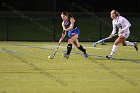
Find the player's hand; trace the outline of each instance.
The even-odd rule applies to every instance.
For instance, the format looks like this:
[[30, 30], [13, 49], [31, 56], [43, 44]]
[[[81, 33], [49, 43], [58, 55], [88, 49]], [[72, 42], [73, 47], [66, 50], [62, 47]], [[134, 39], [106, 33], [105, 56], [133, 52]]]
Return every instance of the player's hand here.
[[123, 34], [125, 31], [123, 29], [122, 32], [121, 30], [119, 34]]
[[113, 36], [114, 35], [109, 35], [108, 39], [111, 39]]
[[67, 29], [65, 28], [63, 28], [63, 31], [67, 31]]

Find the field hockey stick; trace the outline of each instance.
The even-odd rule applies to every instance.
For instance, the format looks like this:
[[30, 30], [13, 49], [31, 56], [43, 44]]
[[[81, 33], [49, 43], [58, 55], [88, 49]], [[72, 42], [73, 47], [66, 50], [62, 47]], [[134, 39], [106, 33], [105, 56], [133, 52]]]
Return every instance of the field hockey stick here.
[[[93, 47], [96, 47], [96, 44], [100, 43], [109, 39], [111, 39], [107, 37], [105, 38], [93, 43]], [[117, 35], [116, 33], [113, 37]]]
[[60, 38], [57, 46], [52, 56], [48, 56], [48, 58], [53, 59], [55, 56], [59, 48], [61, 43], [65, 37], [66, 33], [66, 31], [63, 31], [61, 38]]

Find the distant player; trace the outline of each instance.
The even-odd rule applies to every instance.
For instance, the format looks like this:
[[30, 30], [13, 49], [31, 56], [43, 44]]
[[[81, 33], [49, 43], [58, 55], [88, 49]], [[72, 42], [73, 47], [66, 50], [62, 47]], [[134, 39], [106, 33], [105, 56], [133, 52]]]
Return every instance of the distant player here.
[[61, 15], [62, 21], [63, 19], [62, 26], [63, 30], [69, 33], [68, 34], [69, 40], [68, 38], [67, 52], [68, 53], [64, 54], [64, 58], [65, 57], [68, 59], [70, 55], [72, 48], [72, 44], [74, 44], [78, 49], [82, 51], [85, 58], [89, 57], [88, 56], [86, 52], [86, 48], [85, 50], [82, 45], [81, 46], [78, 40], [78, 39], [80, 32], [79, 28], [77, 28], [75, 20], [72, 14], [67, 12], [62, 12]]
[[115, 41], [111, 52], [110, 55], [106, 56], [108, 59], [112, 59], [112, 58], [115, 53], [119, 43], [122, 43], [123, 46], [134, 46], [134, 47], [136, 50], [137, 52], [138, 50], [137, 42], [130, 42], [125, 40], [129, 37], [130, 32], [129, 28], [131, 25], [127, 19], [119, 15], [121, 14], [117, 11], [116, 10], [112, 10], [110, 14], [112, 19], [113, 19], [112, 22], [113, 27], [113, 31], [112, 32], [108, 38], [112, 38], [116, 32], [116, 31], [118, 27], [119, 32], [118, 30], [118, 36], [119, 36]]

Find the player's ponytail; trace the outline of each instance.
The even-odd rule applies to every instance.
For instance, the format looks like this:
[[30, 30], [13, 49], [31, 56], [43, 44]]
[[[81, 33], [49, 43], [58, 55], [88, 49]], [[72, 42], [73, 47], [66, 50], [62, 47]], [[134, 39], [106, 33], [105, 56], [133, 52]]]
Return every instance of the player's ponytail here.
[[70, 12], [69, 14], [69, 17], [72, 18], [73, 18], [73, 16]]

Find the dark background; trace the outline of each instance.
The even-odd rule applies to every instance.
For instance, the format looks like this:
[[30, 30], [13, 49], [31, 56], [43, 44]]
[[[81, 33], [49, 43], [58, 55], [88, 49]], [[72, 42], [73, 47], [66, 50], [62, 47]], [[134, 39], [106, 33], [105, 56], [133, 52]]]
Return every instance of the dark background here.
[[72, 3], [75, 3], [92, 10], [96, 12], [109, 12], [113, 9], [119, 10], [121, 12], [127, 12], [140, 13], [140, 0], [0, 0], [1, 5], [0, 7], [0, 11], [7, 11], [7, 9], [3, 7], [2, 8], [2, 3], [4, 2], [8, 3], [17, 9], [19, 9], [21, 11], [56, 11], [60, 12], [65, 10], [75, 12], [81, 12], [81, 11], [73, 7], [72, 8]]

